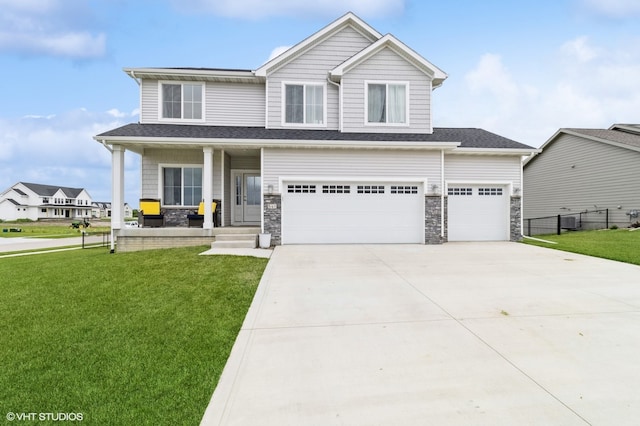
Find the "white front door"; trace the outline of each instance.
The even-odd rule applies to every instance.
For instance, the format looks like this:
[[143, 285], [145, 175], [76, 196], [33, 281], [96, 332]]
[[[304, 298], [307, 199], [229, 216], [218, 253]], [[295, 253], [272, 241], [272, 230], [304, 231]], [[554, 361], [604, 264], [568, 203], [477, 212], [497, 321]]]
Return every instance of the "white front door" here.
[[260, 223], [261, 205], [261, 174], [257, 171], [249, 171], [233, 170], [232, 176], [233, 193], [234, 197], [232, 205], [233, 210], [232, 215], [234, 225], [250, 224], [253, 225]]

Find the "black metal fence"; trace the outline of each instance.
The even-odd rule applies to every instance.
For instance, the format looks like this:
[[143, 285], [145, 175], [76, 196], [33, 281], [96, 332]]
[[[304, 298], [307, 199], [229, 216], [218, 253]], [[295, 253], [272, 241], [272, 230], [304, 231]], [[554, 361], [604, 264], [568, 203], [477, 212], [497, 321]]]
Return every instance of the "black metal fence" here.
[[[88, 232], [82, 231], [82, 248], [103, 247], [110, 246], [110, 240], [111, 232]], [[99, 238], [88, 238], [90, 237], [101, 237]]]
[[529, 236], [547, 234], [555, 234], [560, 235], [562, 231], [569, 231], [603, 229], [609, 228], [609, 209], [601, 209], [600, 210], [586, 211], [552, 216], [524, 219], [524, 228], [525, 235]]

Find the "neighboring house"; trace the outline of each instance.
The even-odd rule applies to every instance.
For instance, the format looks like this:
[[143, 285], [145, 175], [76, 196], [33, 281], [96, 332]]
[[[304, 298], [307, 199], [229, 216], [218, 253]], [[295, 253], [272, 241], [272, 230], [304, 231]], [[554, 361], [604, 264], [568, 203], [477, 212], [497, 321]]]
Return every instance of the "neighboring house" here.
[[[92, 207], [92, 217], [101, 219], [102, 218], [111, 218], [111, 213], [112, 207], [110, 202], [93, 202]], [[132, 210], [128, 203], [124, 203], [124, 217], [128, 218], [132, 217]]]
[[[465, 240], [518, 240], [521, 236], [520, 197], [522, 185], [522, 159], [535, 149], [483, 130], [472, 128], [437, 128], [432, 121], [432, 91], [441, 86], [448, 75], [393, 36], [381, 34], [350, 12], [255, 70], [184, 68], [128, 68], [124, 71], [140, 85], [140, 121], [94, 136], [112, 152], [113, 203], [123, 199], [124, 153], [127, 149], [141, 155], [141, 198], [160, 198], [167, 227], [187, 226], [186, 216], [203, 200], [205, 208], [204, 230], [212, 228], [210, 200], [221, 200], [221, 226], [259, 226], [275, 244], [322, 243], [436, 243]], [[113, 230], [123, 229], [123, 211], [112, 211]]]
[[92, 217], [97, 219], [106, 218], [111, 218], [111, 202], [92, 202]]
[[640, 204], [640, 124], [614, 124], [608, 129], [588, 129], [566, 128], [560, 129], [542, 145], [541, 151], [526, 160], [524, 167], [524, 218], [534, 218], [602, 209], [609, 209], [609, 225], [627, 226], [639, 220]]
[[91, 197], [85, 189], [64, 187], [23, 182], [19, 182], [0, 194], [0, 219], [7, 220], [29, 219], [29, 220], [52, 219], [87, 219], [91, 217]]

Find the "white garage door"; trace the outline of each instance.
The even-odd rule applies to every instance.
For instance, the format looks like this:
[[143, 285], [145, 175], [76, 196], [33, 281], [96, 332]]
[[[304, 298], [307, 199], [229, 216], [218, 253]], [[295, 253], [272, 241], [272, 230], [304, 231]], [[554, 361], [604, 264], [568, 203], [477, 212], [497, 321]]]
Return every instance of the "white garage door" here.
[[448, 241], [494, 241], [509, 240], [509, 203], [507, 187], [491, 185], [450, 185], [448, 189]]
[[351, 182], [319, 182], [311, 183], [285, 182], [282, 197], [282, 244], [376, 243], [424, 243], [424, 204], [423, 185], [419, 183]]

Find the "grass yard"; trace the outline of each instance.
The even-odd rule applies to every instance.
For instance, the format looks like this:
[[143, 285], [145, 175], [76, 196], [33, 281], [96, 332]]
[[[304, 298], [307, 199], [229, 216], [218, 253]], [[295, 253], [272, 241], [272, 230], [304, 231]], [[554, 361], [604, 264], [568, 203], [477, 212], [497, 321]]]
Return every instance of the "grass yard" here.
[[185, 248], [114, 254], [102, 248], [0, 259], [0, 325], [0, 412], [3, 418], [7, 413], [83, 413], [82, 424], [121, 425], [195, 425], [199, 423], [223, 368], [267, 262], [263, 259], [231, 256], [198, 256], [206, 247]]
[[640, 230], [636, 231], [631, 231], [627, 229], [608, 230], [602, 230], [571, 232], [567, 232], [560, 235], [546, 235], [536, 236], [536, 238], [557, 242], [557, 244], [550, 244], [528, 239], [522, 240], [528, 244], [594, 256], [634, 264], [640, 265]]
[[[0, 222], [0, 238], [32, 237], [33, 238], [57, 238], [76, 237], [80, 236], [83, 230], [89, 233], [93, 233], [110, 232], [110, 222], [96, 220], [90, 221], [91, 226], [86, 229], [83, 228], [75, 229], [71, 227], [72, 222], [78, 221], [70, 219], [62, 221], [24, 221]], [[11, 229], [20, 229], [22, 232], [10, 232]]]

